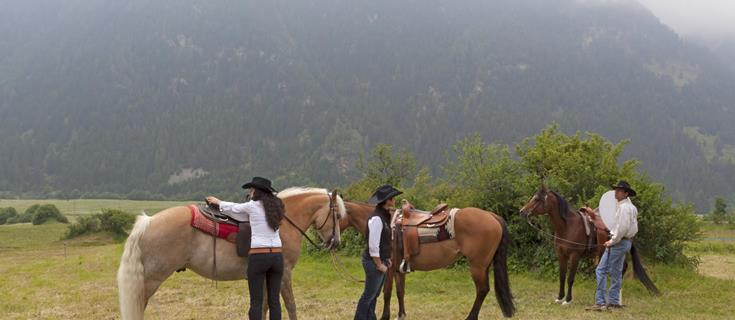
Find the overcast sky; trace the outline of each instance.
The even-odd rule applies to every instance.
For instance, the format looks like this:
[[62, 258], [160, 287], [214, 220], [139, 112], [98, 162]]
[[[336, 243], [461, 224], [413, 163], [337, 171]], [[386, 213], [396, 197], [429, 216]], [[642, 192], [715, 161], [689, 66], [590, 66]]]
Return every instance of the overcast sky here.
[[726, 35], [735, 36], [735, 0], [638, 0], [644, 5], [650, 9], [663, 23], [671, 27], [680, 34], [685, 36], [690, 35]]

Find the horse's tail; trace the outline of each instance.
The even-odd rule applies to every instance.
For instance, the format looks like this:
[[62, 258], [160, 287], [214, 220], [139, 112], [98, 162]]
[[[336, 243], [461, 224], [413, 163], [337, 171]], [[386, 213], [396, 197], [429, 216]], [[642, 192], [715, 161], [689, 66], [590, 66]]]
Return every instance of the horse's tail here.
[[630, 251], [632, 258], [635, 277], [639, 279], [639, 280], [648, 290], [651, 294], [655, 295], [659, 295], [661, 293], [649, 277], [646, 272], [643, 266], [638, 252], [634, 244], [633, 244]]
[[144, 269], [139, 242], [149, 225], [151, 218], [144, 213], [136, 218], [136, 222], [126, 242], [117, 275], [117, 279], [119, 292], [119, 299], [121, 315], [123, 320], [142, 320], [144, 315], [145, 303]]
[[498, 221], [502, 226], [502, 233], [503, 231], [501, 242], [493, 257], [494, 279], [494, 289], [497, 301], [505, 317], [512, 317], [516, 310], [510, 288], [507, 266], [508, 249], [511, 241], [509, 232], [505, 221], [500, 217], [496, 216]]

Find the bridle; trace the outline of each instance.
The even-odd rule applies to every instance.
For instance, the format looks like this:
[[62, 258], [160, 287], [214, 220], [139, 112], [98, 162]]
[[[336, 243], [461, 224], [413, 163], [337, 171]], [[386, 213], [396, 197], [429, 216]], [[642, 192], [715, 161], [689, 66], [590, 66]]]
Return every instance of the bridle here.
[[[543, 212], [548, 214], [548, 195], [549, 191], [544, 191], [544, 197], [543, 201], [539, 201], [538, 196], [538, 192], [534, 197], [534, 206], [528, 210], [529, 214], [523, 214], [527, 221], [528, 225], [535, 229], [545, 237], [564, 242], [570, 245], [585, 249], [589, 247], [589, 245], [569, 240], [559, 237], [554, 234], [550, 234], [541, 228], [533, 224], [530, 219], [530, 214], [538, 208], [540, 202], [543, 202]], [[595, 246], [600, 246], [599, 244]]]
[[[322, 230], [331, 217], [332, 223], [332, 235], [328, 247], [331, 249], [337, 249], [333, 248], [334, 242], [336, 239], [338, 224], [337, 226], [338, 215], [337, 208], [337, 204], [338, 190], [335, 190], [331, 192], [326, 192], [329, 199], [329, 214], [325, 218], [321, 225], [315, 227], [316, 231]], [[324, 248], [326, 245], [320, 245], [316, 244], [316, 242], [312, 240], [310, 236], [295, 223], [284, 213], [284, 218], [306, 238], [308, 242], [318, 249]]]

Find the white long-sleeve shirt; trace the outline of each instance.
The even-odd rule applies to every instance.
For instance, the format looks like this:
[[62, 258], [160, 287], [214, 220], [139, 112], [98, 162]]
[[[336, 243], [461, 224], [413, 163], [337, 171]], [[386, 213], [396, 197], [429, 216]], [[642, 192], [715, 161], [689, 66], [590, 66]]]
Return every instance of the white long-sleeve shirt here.
[[616, 223], [611, 230], [611, 240], [613, 245], [619, 243], [624, 238], [630, 239], [636, 235], [638, 230], [637, 219], [638, 211], [629, 198], [627, 198], [618, 202], [616, 208]]
[[279, 230], [274, 230], [268, 225], [264, 208], [261, 201], [254, 201], [252, 200], [245, 203], [237, 203], [221, 201], [219, 205], [221, 212], [226, 213], [236, 219], [242, 221], [249, 221], [252, 229], [251, 240], [251, 248], [275, 248], [282, 247], [282, 243], [280, 237]]
[[378, 216], [374, 216], [368, 220], [368, 225], [369, 233], [368, 246], [369, 256], [380, 258], [380, 250], [379, 248], [381, 235], [383, 227], [383, 222]]

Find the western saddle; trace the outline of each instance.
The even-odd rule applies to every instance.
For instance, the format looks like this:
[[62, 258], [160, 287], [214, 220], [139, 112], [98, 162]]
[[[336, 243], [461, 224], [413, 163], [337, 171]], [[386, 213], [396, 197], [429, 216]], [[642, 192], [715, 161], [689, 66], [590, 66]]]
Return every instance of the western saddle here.
[[208, 219], [218, 223], [231, 224], [229, 225], [239, 226], [240, 223], [247, 222], [245, 221], [240, 221], [230, 216], [220, 212], [219, 208], [213, 204], [196, 204], [197, 208], [202, 215]]
[[449, 209], [448, 205], [443, 203], [438, 205], [429, 212], [415, 209], [408, 201], [404, 199], [402, 205], [400, 214], [397, 215], [395, 221], [394, 238], [397, 242], [396, 253], [400, 255], [401, 261], [399, 271], [403, 273], [411, 272], [410, 261], [410, 257], [420, 254], [419, 228], [439, 228], [445, 226], [449, 220]]
[[244, 257], [248, 256], [249, 248], [250, 250], [251, 234], [252, 230], [249, 221], [241, 221], [233, 217], [220, 212], [218, 205], [207, 203], [205, 204], [198, 204], [197, 208], [204, 217], [216, 223], [220, 223], [232, 225], [238, 227], [238, 231], [234, 239], [227, 239], [227, 241], [235, 243], [238, 256]]
[[601, 217], [598, 216], [595, 211], [587, 207], [579, 208], [579, 211], [585, 221], [585, 226], [591, 226], [592, 230], [587, 232], [588, 238], [588, 251], [593, 254], [594, 260], [593, 265], [597, 266], [605, 249], [604, 243], [610, 239], [610, 232]]

